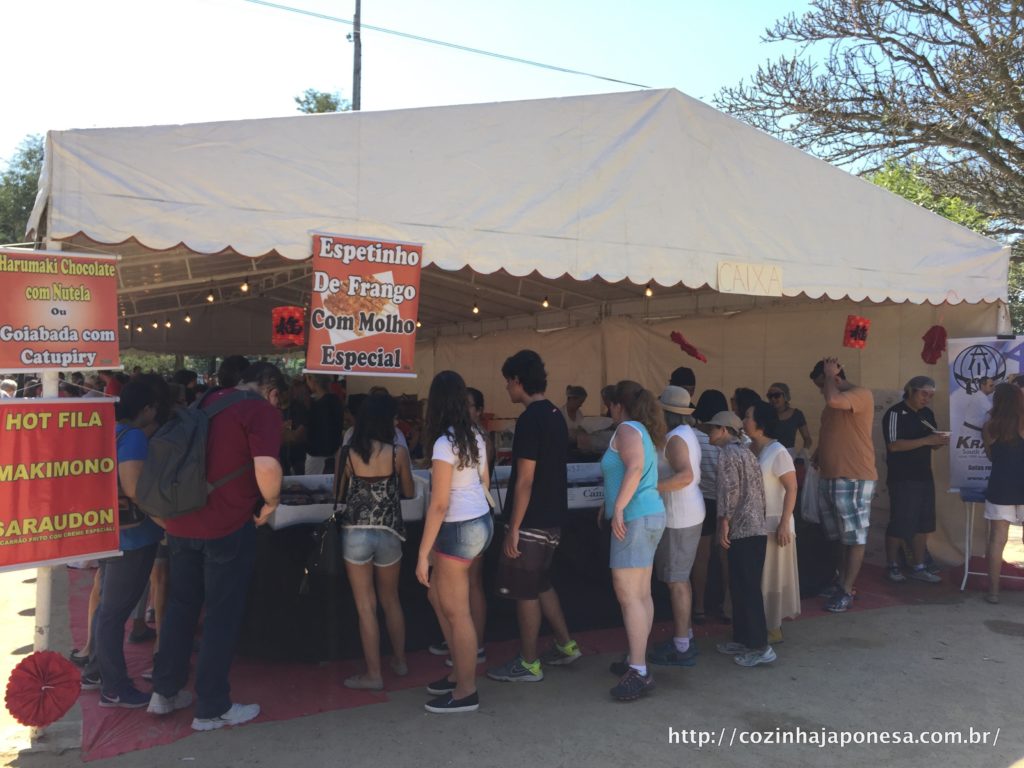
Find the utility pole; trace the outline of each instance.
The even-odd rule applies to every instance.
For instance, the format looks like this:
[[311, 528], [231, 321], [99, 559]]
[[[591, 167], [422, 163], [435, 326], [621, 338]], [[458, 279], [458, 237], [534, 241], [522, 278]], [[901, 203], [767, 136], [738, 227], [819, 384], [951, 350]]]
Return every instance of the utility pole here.
[[361, 0], [355, 0], [355, 11], [353, 25], [354, 61], [353, 67], [352, 106], [352, 111], [359, 111], [361, 99], [361, 24], [360, 20], [361, 12]]

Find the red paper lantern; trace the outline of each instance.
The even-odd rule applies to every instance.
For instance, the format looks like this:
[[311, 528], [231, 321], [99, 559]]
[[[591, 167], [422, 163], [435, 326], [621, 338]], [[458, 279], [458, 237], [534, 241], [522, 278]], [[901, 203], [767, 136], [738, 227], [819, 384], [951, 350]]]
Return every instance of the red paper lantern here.
[[303, 347], [305, 343], [305, 311], [303, 307], [291, 306], [285, 306], [272, 309], [272, 342], [275, 347]]
[[847, 319], [844, 333], [843, 346], [858, 349], [863, 349], [866, 345], [869, 330], [871, 322], [869, 319], [851, 314]]

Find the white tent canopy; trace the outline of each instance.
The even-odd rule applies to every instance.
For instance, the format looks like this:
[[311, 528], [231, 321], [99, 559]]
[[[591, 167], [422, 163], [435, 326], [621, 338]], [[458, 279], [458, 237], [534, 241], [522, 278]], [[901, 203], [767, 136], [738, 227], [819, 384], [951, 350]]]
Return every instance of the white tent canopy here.
[[[125, 245], [120, 252], [144, 250], [263, 257], [275, 253], [294, 261], [309, 257], [313, 231], [425, 243], [426, 261], [444, 270], [470, 269], [483, 276], [503, 269], [506, 275], [645, 283], [715, 289], [720, 261], [780, 266], [784, 296], [921, 303], [1005, 301], [1008, 249], [774, 139], [676, 91], [664, 90], [519, 102], [171, 126], [50, 132], [31, 229], [37, 238]], [[189, 268], [180, 288], [205, 288]], [[276, 259], [281, 282], [299, 280]], [[168, 276], [150, 274], [145, 283], [158, 284]]]
[[[788, 381], [814, 427], [819, 396], [806, 376], [815, 359], [838, 352], [846, 314], [869, 314], [873, 322], [868, 350], [842, 354], [854, 381], [896, 397], [904, 380], [923, 371], [921, 337], [934, 323], [947, 327], [951, 337], [988, 335], [1005, 324], [1009, 249], [765, 135], [673, 90], [371, 113], [350, 113], [193, 125], [51, 132], [30, 230], [39, 241], [118, 254], [125, 346], [199, 354], [262, 353], [270, 347], [269, 305], [307, 302], [313, 231], [425, 244], [416, 379], [406, 390], [424, 394], [434, 370], [455, 366], [486, 393], [492, 410], [511, 417], [498, 372], [506, 354], [524, 345], [540, 350], [548, 365], [552, 393], [567, 384], [600, 385], [626, 376], [657, 388], [676, 365], [693, 364], [667, 337], [678, 329], [710, 358], [698, 367], [699, 388], [765, 387], [772, 381]], [[782, 298], [722, 293], [717, 272], [724, 261], [779, 268]], [[954, 499], [940, 498], [940, 527], [951, 540], [962, 531], [962, 511]], [[936, 410], [942, 414], [948, 394], [940, 374]], [[661, 285], [646, 299], [642, 287], [651, 280]]]

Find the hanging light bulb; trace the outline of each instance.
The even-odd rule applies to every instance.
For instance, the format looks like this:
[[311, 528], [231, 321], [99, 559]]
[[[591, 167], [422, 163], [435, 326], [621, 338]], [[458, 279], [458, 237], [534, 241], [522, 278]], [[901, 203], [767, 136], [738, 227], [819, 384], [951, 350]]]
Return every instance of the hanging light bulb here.
[[139, 333], [143, 332], [143, 328], [141, 324], [136, 326], [135, 331]]
[[183, 321], [189, 325], [192, 321], [191, 315], [187, 313], [186, 314]]
[[170, 319], [166, 319], [164, 324], [165, 328], [169, 328], [168, 329], [172, 327], [172, 323]]
[[130, 324], [127, 322], [125, 322], [123, 327], [124, 327], [125, 330], [130, 330]]
[[416, 326], [417, 328], [421, 328], [422, 326], [422, 322], [418, 320], [416, 322]]
[[250, 289], [250, 287], [247, 281], [247, 280], [241, 284], [240, 289], [243, 293], [247, 293]]
[[152, 328], [156, 329], [159, 327], [159, 323], [155, 321], [152, 324]]
[[653, 292], [652, 288], [651, 283], [648, 283], [645, 288], [645, 292], [644, 292], [646, 297], [649, 298], [653, 296]]
[[206, 298], [207, 302], [212, 303], [215, 301], [215, 297], [212, 291], [207, 294]]
[[548, 297], [546, 295], [541, 302], [541, 306], [546, 309], [550, 306]]
[[480, 311], [478, 306], [475, 302], [472, 308], [472, 313], [475, 314], [479, 314]]

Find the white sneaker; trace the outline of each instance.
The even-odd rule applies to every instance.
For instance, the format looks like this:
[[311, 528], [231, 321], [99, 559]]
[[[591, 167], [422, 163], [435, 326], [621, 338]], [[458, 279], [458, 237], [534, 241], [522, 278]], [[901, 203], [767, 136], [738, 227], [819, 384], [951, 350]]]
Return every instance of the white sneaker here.
[[735, 663], [741, 666], [748, 667], [753, 667], [762, 664], [774, 662], [778, 657], [770, 645], [761, 651], [757, 650], [751, 650], [745, 653], [734, 656]]
[[206, 731], [215, 730], [227, 726], [236, 726], [250, 721], [256, 718], [260, 712], [260, 706], [256, 704], [242, 704], [234, 703], [227, 712], [218, 717], [210, 718], [194, 718], [191, 725], [192, 729], [198, 731]]
[[147, 708], [148, 713], [159, 715], [165, 715], [192, 705], [193, 695], [188, 691], [183, 689], [179, 691], [173, 697], [166, 697], [154, 692], [152, 693], [149, 704]]
[[912, 569], [910, 576], [911, 579], [928, 583], [941, 583], [941, 577], [936, 574], [932, 573], [923, 567]]

